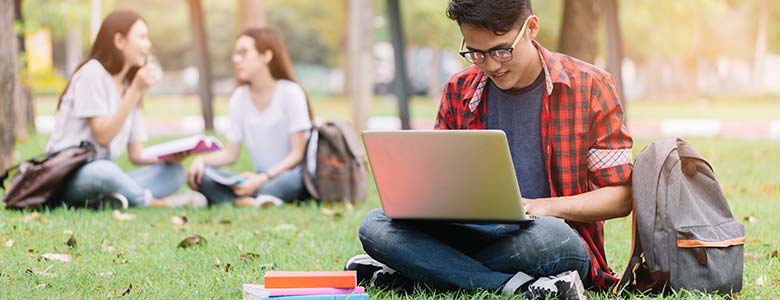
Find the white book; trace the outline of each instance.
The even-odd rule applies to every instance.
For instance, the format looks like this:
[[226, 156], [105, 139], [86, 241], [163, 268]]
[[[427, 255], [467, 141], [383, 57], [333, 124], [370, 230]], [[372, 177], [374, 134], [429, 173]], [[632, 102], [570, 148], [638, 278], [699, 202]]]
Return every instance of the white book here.
[[151, 158], [156, 157], [160, 159], [165, 159], [175, 154], [187, 152], [191, 154], [197, 154], [217, 151], [225, 147], [223, 145], [217, 138], [210, 136], [196, 135], [162, 143], [145, 148], [142, 153], [142, 157]]

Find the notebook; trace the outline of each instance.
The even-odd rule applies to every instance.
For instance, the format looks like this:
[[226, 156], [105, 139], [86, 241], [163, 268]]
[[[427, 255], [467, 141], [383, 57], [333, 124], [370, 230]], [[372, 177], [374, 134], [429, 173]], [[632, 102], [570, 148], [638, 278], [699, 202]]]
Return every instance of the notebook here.
[[264, 276], [264, 282], [265, 288], [356, 288], [356, 271], [302, 271], [298, 272], [294, 271], [267, 271]]
[[196, 135], [170, 141], [147, 147], [143, 150], [142, 155], [143, 157], [150, 158], [166, 159], [178, 153], [190, 152], [192, 154], [206, 153], [220, 150], [220, 149], [224, 148], [223, 144], [217, 139], [211, 136]]

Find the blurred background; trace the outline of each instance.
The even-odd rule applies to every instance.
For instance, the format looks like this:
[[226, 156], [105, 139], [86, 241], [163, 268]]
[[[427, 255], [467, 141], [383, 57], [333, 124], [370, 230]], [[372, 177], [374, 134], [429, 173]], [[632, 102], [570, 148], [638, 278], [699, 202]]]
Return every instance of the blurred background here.
[[[190, 134], [214, 129], [217, 135], [225, 129], [226, 100], [235, 86], [230, 58], [237, 32], [249, 26], [268, 26], [278, 29], [284, 37], [299, 80], [313, 102], [315, 114], [321, 120], [337, 118], [352, 120], [358, 130], [369, 128], [431, 128], [445, 79], [468, 65], [457, 53], [461, 37], [458, 26], [444, 15], [449, 0], [232, 0], [124, 0], [1, 0], [4, 22], [16, 39], [5, 33], [0, 41], [2, 64], [7, 67], [16, 62], [17, 89], [11, 100], [3, 93], [3, 110], [7, 111], [13, 101], [14, 124], [2, 127], [5, 135], [14, 127], [13, 141], [20, 142], [51, 132], [57, 98], [74, 68], [84, 60], [103, 17], [115, 9], [132, 9], [143, 15], [150, 29], [153, 54], [164, 70], [164, 78], [147, 93], [144, 106], [150, 133], [160, 136]], [[649, 138], [674, 135], [710, 137], [717, 136], [768, 140], [780, 138], [780, 0], [697, 0], [675, 1], [639, 0], [533, 0], [533, 9], [542, 22], [538, 39], [545, 47], [588, 61], [609, 70], [618, 81], [630, 129], [635, 136]]]

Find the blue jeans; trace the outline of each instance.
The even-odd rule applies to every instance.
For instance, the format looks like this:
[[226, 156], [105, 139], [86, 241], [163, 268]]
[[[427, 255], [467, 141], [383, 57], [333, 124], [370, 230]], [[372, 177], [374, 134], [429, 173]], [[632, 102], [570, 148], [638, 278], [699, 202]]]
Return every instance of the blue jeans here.
[[[305, 195], [305, 190], [303, 180], [303, 174], [300, 167], [286, 171], [274, 177], [253, 193], [253, 197], [260, 195], [269, 195], [274, 196], [288, 203], [301, 198]], [[206, 196], [210, 204], [217, 204], [230, 202], [237, 198], [231, 187], [223, 185], [214, 181], [208, 176], [204, 174], [201, 182], [198, 187], [198, 191]], [[208, 167], [212, 171], [216, 172], [226, 177], [237, 175], [237, 173], [222, 171], [212, 167]]]
[[560, 219], [544, 217], [532, 222], [517, 225], [491, 224], [484, 225], [438, 222], [392, 220], [386, 216], [380, 208], [368, 212], [359, 229], [359, 238], [366, 253], [373, 258], [396, 270], [401, 274], [416, 282], [420, 282], [441, 290], [454, 290], [458, 289], [473, 290], [479, 289], [494, 291], [500, 290], [516, 274], [526, 282], [534, 278], [554, 275], [571, 270], [576, 270], [585, 282], [589, 276], [590, 263], [586, 247], [576, 231]]
[[113, 193], [118, 193], [127, 197], [129, 206], [138, 206], [143, 207], [148, 206], [151, 197], [160, 198], [173, 194], [186, 182], [186, 172], [180, 164], [158, 164], [145, 167], [125, 173], [115, 162], [108, 160], [96, 160], [81, 167], [68, 182], [62, 195], [64, 202], [70, 206], [83, 207], [100, 200], [102, 196]]

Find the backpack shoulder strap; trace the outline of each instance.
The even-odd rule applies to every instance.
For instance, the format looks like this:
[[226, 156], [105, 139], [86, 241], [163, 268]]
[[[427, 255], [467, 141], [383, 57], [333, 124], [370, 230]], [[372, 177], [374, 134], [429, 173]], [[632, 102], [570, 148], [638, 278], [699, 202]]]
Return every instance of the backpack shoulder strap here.
[[631, 252], [629, 261], [618, 282], [613, 288], [611, 292], [615, 295], [620, 295], [629, 284], [635, 282], [635, 273], [641, 264], [642, 262], [642, 254], [641, 242], [638, 235], [637, 228], [636, 212], [632, 212], [632, 233]]

